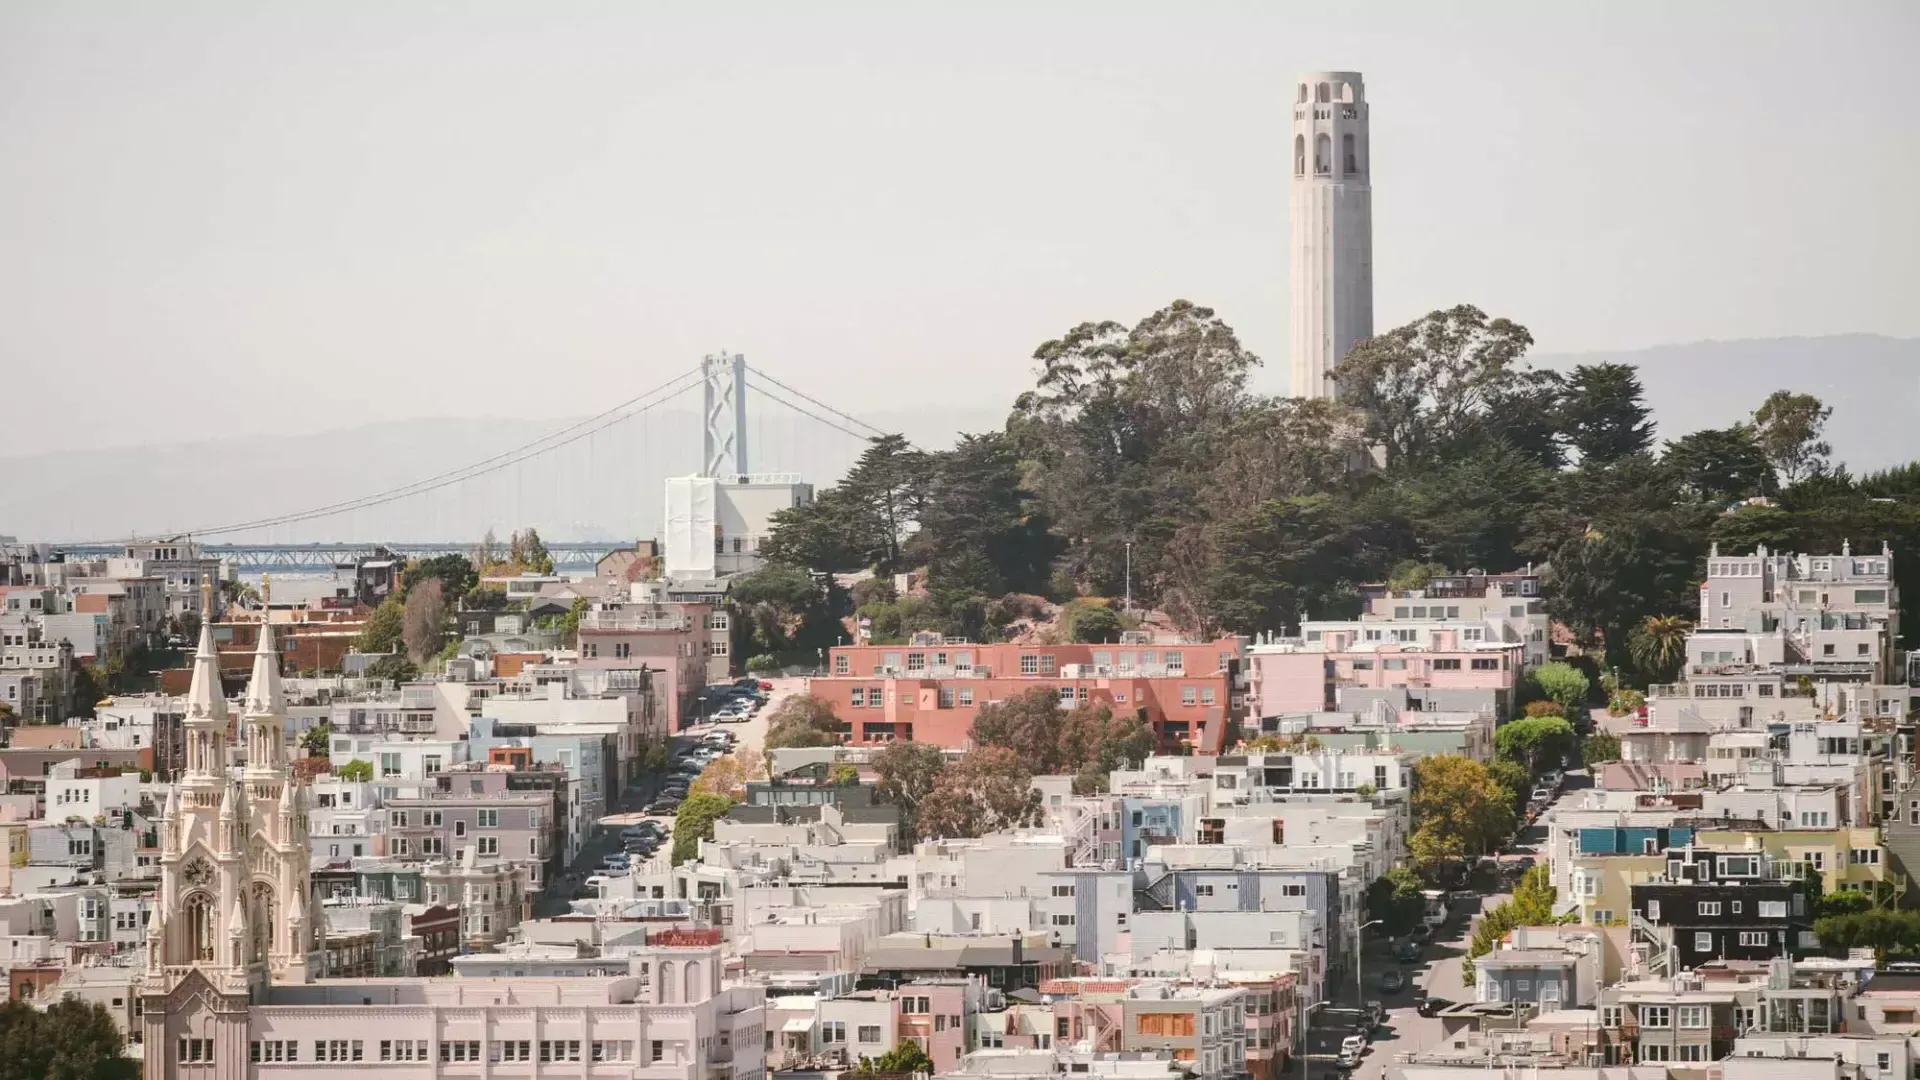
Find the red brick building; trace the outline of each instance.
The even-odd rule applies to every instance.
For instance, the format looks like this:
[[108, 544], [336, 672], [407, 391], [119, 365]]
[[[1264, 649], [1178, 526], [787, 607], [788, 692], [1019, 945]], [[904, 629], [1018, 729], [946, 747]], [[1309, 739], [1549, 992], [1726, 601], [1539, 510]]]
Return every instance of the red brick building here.
[[913, 644], [840, 646], [829, 650], [828, 674], [811, 680], [811, 694], [832, 704], [838, 717], [849, 724], [852, 743], [871, 744], [901, 739], [964, 749], [978, 708], [1037, 687], [1053, 688], [1064, 706], [1103, 702], [1119, 713], [1138, 713], [1153, 727], [1163, 749], [1172, 750], [1187, 742], [1200, 754], [1220, 751], [1229, 722], [1239, 718], [1242, 703], [1237, 695], [1242, 643], [1231, 637], [1205, 643], [1065, 645], [977, 644], [920, 634]]

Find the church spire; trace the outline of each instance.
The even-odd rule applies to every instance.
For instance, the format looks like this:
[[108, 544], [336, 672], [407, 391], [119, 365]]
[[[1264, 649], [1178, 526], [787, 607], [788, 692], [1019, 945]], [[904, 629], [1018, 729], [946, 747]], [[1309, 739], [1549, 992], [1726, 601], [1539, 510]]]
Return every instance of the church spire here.
[[202, 580], [201, 622], [198, 646], [193, 662], [193, 671], [186, 703], [186, 719], [189, 724], [195, 720], [216, 720], [224, 724], [228, 717], [224, 693], [222, 689], [218, 655], [214, 648], [212, 627], [213, 615], [211, 580]]
[[243, 717], [249, 719], [284, 716], [285, 702], [280, 669], [280, 661], [271, 624], [263, 619], [260, 626], [250, 680], [243, 707]]

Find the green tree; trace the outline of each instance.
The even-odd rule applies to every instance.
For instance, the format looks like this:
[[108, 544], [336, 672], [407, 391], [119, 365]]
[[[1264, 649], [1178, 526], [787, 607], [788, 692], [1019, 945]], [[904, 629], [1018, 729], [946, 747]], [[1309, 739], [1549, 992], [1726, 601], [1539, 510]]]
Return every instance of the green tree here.
[[726, 815], [733, 805], [733, 800], [723, 795], [701, 792], [690, 793], [677, 810], [673, 828], [672, 865], [680, 865], [698, 854], [700, 841], [712, 838], [715, 820]]
[[1363, 545], [1347, 526], [1346, 507], [1331, 495], [1311, 495], [1263, 502], [1210, 524], [1204, 529], [1205, 565], [1198, 593], [1209, 623], [1238, 633], [1292, 632], [1311, 610], [1324, 614], [1348, 595], [1359, 570], [1354, 555]]
[[478, 574], [468, 556], [455, 552], [418, 560], [409, 567], [404, 576], [404, 589], [411, 590], [427, 580], [437, 580], [440, 584], [445, 598], [462, 598], [479, 583]]
[[553, 573], [554, 563], [535, 527], [529, 526], [510, 535], [507, 559], [516, 572], [549, 575]]
[[88, 664], [82, 664], [73, 668], [66, 713], [69, 717], [92, 718], [95, 714], [99, 703], [111, 696], [111, 690], [104, 670]]
[[1636, 667], [1648, 682], [1671, 682], [1685, 663], [1687, 639], [1693, 630], [1692, 622], [1682, 617], [1649, 615], [1629, 634], [1628, 651]]
[[1589, 767], [1604, 762], [1620, 760], [1621, 746], [1619, 737], [1609, 732], [1596, 732], [1583, 739], [1581, 757], [1584, 764]]
[[932, 1075], [938, 1071], [933, 1062], [919, 1045], [910, 1039], [902, 1039], [894, 1048], [876, 1057], [862, 1055], [857, 1065], [851, 1071], [854, 1075], [867, 1076], [893, 1076]]
[[1634, 366], [1615, 363], [1576, 366], [1567, 379], [1560, 401], [1562, 426], [1568, 441], [1585, 464], [1606, 464], [1651, 448], [1654, 428], [1643, 400], [1644, 393]]
[[1791, 485], [1823, 467], [1832, 447], [1820, 437], [1832, 410], [1815, 396], [1780, 390], [1771, 394], [1753, 414], [1756, 443], [1783, 485]]
[[1513, 829], [1514, 813], [1508, 796], [1492, 778], [1485, 766], [1460, 755], [1432, 755], [1414, 762], [1412, 811], [1417, 833], [1431, 831], [1432, 851], [1444, 851], [1457, 844], [1459, 854], [1476, 856], [1493, 849]]
[[321, 758], [330, 757], [331, 747], [331, 726], [329, 721], [322, 720], [302, 733], [300, 737], [300, 744], [308, 757]]
[[861, 781], [860, 773], [857, 767], [847, 763], [834, 763], [829, 770], [827, 781], [829, 786], [838, 787], [857, 786]]
[[1697, 431], [1669, 442], [1661, 462], [1685, 492], [1693, 497], [1715, 503], [1724, 503], [1766, 494], [1773, 490], [1773, 470], [1750, 425], [1738, 424], [1728, 428]]
[[903, 837], [909, 844], [918, 839], [918, 810], [922, 801], [935, 791], [947, 764], [945, 755], [937, 745], [908, 741], [892, 741], [871, 756], [870, 764], [876, 775], [875, 792], [877, 798], [898, 808], [901, 814]]
[[373, 778], [373, 767], [369, 761], [358, 759], [354, 759], [334, 770], [336, 776], [343, 780], [351, 782], [370, 782]]
[[1066, 614], [1065, 623], [1069, 639], [1076, 643], [1111, 643], [1117, 641], [1124, 627], [1118, 614], [1107, 604], [1082, 600], [1069, 605]]
[[1370, 918], [1382, 920], [1384, 932], [1393, 937], [1404, 936], [1421, 920], [1425, 909], [1424, 882], [1411, 870], [1405, 867], [1395, 867], [1373, 882], [1368, 889], [1367, 913]]
[[1040, 795], [1032, 786], [1032, 774], [1025, 763], [1011, 750], [996, 746], [977, 748], [941, 770], [932, 790], [920, 799], [916, 812], [916, 826], [919, 837], [971, 837], [1030, 824], [1039, 818]]
[[1389, 466], [1430, 456], [1450, 442], [1482, 432], [1492, 402], [1510, 390], [1519, 379], [1519, 365], [1533, 340], [1526, 328], [1503, 318], [1491, 318], [1471, 305], [1460, 305], [1357, 343], [1333, 372], [1343, 399], [1364, 414], [1369, 441], [1384, 448]]
[[1609, 693], [1608, 711], [1611, 716], [1625, 716], [1635, 714], [1646, 704], [1644, 692], [1629, 688], [1618, 688]]
[[1017, 399], [1007, 430], [1024, 459], [1027, 484], [1064, 543], [1061, 564], [1068, 578], [1096, 595], [1116, 596], [1124, 591], [1131, 548], [1133, 594], [1138, 601], [1156, 603], [1171, 575], [1173, 542], [1184, 526], [1195, 524], [1202, 490], [1221, 461], [1229, 430], [1250, 416], [1247, 380], [1258, 361], [1213, 310], [1182, 300], [1157, 311], [1129, 329], [1115, 322], [1086, 322], [1035, 350], [1039, 372], [1035, 388]]
[[388, 596], [370, 615], [355, 643], [355, 650], [362, 653], [392, 653], [400, 649], [405, 625], [404, 612], [404, 602], [397, 592]]
[[1532, 778], [1523, 765], [1512, 759], [1504, 757], [1496, 760], [1488, 766], [1488, 774], [1508, 796], [1508, 801], [1516, 810], [1525, 803], [1530, 793]]
[[814, 696], [796, 694], [786, 698], [768, 714], [765, 746], [769, 749], [796, 747], [823, 747], [840, 745], [846, 725], [837, 717], [830, 702]]
[[1005, 700], [984, 705], [977, 711], [970, 733], [971, 742], [975, 748], [1005, 748], [1036, 773], [1045, 774], [1057, 771], [1060, 765], [1059, 739], [1063, 716], [1057, 692], [1051, 685], [1023, 691]]
[[958, 592], [966, 596], [999, 596], [1010, 591], [1027, 592], [1043, 589], [1059, 545], [1048, 529], [1048, 520], [1035, 495], [1024, 485], [1017, 448], [1006, 435], [964, 435], [952, 450], [927, 456], [929, 480], [920, 516], [920, 528], [908, 545], [908, 555], [929, 568], [931, 592], [945, 587], [944, 577], [958, 577]]
[[1590, 680], [1583, 672], [1569, 664], [1557, 660], [1535, 667], [1531, 673], [1544, 694], [1562, 707], [1564, 715], [1585, 715], [1590, 689]]
[[1571, 757], [1577, 744], [1577, 738], [1572, 724], [1563, 717], [1539, 717], [1514, 720], [1498, 728], [1495, 734], [1496, 751], [1503, 758], [1520, 763], [1525, 769], [1529, 778], [1537, 776], [1543, 771], [1543, 766], [1555, 766], [1564, 758]]
[[419, 669], [405, 654], [393, 653], [378, 658], [366, 666], [364, 673], [368, 678], [389, 680], [395, 682], [406, 682], [418, 677]]
[[1387, 589], [1396, 593], [1426, 589], [1434, 577], [1444, 577], [1451, 571], [1443, 564], [1406, 559], [1397, 563], [1387, 579]]
[[124, 1041], [111, 1014], [98, 1004], [70, 998], [49, 1004], [44, 1012], [18, 1000], [0, 1005], [0, 1080], [138, 1080], [141, 1073], [140, 1060], [125, 1055]]

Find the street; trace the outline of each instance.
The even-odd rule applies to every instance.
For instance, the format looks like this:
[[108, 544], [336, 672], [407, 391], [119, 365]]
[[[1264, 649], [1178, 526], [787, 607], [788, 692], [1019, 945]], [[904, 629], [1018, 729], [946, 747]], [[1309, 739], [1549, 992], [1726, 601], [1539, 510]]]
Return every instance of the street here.
[[[1387, 939], [1368, 939], [1363, 956], [1364, 998], [1382, 1002], [1388, 1015], [1374, 1032], [1372, 1044], [1358, 1067], [1351, 1071], [1352, 1080], [1380, 1080], [1395, 1054], [1436, 1050], [1443, 1046], [1443, 1021], [1418, 1015], [1414, 1002], [1423, 995], [1464, 1003], [1475, 1000], [1473, 988], [1462, 984], [1462, 967], [1472, 928], [1471, 912], [1456, 908], [1454, 917], [1423, 947], [1418, 962], [1402, 964], [1391, 957]], [[1310, 1030], [1310, 1076], [1330, 1077], [1342, 1037], [1358, 1032], [1359, 1012], [1353, 1009], [1330, 1008], [1314, 1018]], [[1582, 770], [1569, 770], [1563, 787], [1532, 826], [1522, 832], [1512, 850], [1517, 854], [1531, 854], [1540, 860], [1560, 798], [1569, 792], [1591, 785], [1590, 777]], [[1407, 974], [1409, 986], [1394, 995], [1380, 992], [1380, 974], [1395, 968]], [[1481, 910], [1489, 910], [1510, 898], [1506, 893], [1481, 896]], [[1342, 1003], [1350, 1002], [1353, 986], [1351, 975], [1333, 996]]]
[[[641, 809], [654, 800], [667, 773], [649, 773], [617, 800], [615, 812], [602, 816], [569, 871], [536, 897], [535, 916], [548, 917], [565, 913], [587, 876], [605, 872], [601, 866], [603, 857], [623, 849], [618, 830], [649, 817]], [[779, 678], [768, 680], [774, 684], [765, 706], [743, 723], [724, 724], [698, 723], [668, 738], [670, 753], [689, 747], [703, 735], [715, 729], [731, 732], [737, 741], [733, 754], [742, 755], [750, 765], [757, 764], [767, 729], [767, 717], [783, 699], [804, 689], [804, 678]], [[655, 854], [664, 858], [670, 850], [670, 841]], [[670, 825], [671, 817], [660, 819]]]

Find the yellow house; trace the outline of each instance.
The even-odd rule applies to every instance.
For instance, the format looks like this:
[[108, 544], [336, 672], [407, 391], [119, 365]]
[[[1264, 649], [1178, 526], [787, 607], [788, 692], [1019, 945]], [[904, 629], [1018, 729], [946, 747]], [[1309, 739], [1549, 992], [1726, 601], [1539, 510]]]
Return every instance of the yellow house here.
[[1631, 886], [1664, 876], [1668, 867], [1665, 854], [1596, 854], [1574, 856], [1571, 862], [1570, 888], [1571, 898], [1577, 902], [1580, 923], [1594, 926], [1625, 925], [1631, 910]]
[[1876, 827], [1853, 826], [1828, 829], [1789, 829], [1762, 831], [1705, 829], [1697, 834], [1696, 843], [1705, 848], [1762, 850], [1771, 855], [1784, 876], [1801, 877], [1810, 871], [1821, 874], [1825, 892], [1871, 890], [1880, 882], [1890, 883], [1892, 897], [1902, 896], [1907, 888], [1906, 876], [1893, 869]]

